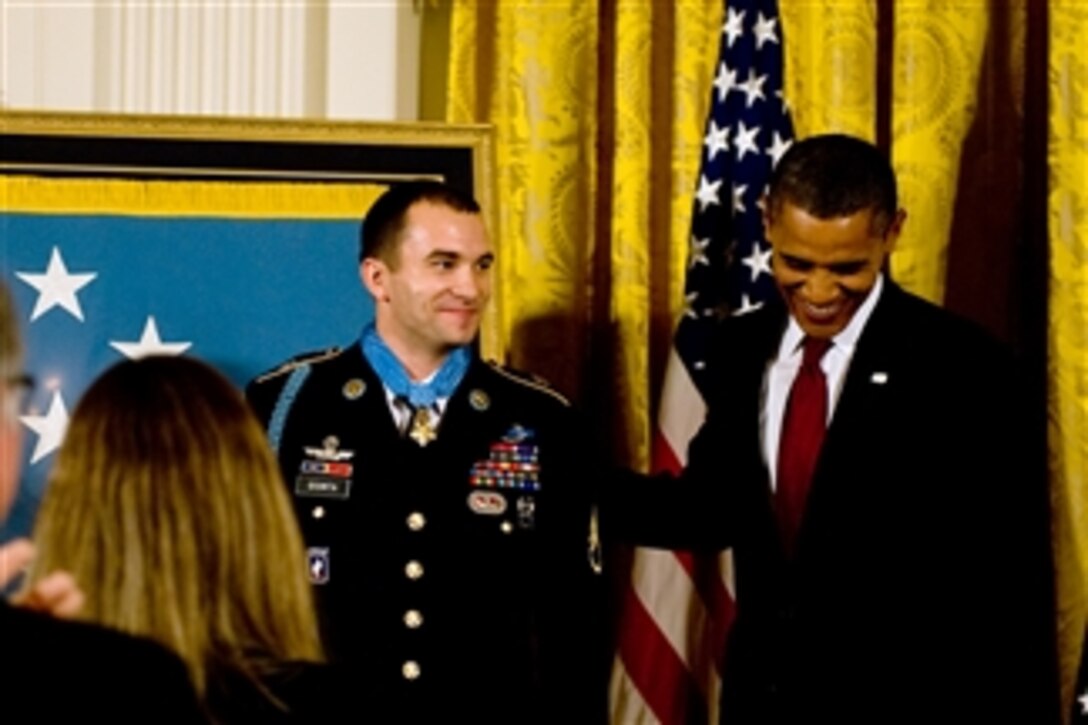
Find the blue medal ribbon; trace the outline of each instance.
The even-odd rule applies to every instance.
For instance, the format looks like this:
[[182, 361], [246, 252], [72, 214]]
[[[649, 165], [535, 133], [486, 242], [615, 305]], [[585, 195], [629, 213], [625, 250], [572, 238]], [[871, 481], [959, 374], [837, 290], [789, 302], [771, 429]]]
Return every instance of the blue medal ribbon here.
[[431, 407], [439, 398], [449, 398], [463, 379], [472, 358], [468, 345], [457, 347], [450, 352], [437, 372], [425, 383], [417, 383], [412, 380], [401, 363], [377, 333], [374, 323], [370, 323], [364, 328], [360, 342], [363, 354], [382, 382], [395, 396], [405, 398], [413, 408]]

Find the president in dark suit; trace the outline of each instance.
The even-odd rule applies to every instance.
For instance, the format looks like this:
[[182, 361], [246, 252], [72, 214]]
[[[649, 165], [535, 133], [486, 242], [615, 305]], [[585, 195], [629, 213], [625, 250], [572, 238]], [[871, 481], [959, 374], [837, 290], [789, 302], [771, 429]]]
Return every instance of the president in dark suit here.
[[[104, 722], [131, 725], [154, 723], [185, 725], [205, 722], [184, 666], [177, 657], [158, 644], [93, 625], [57, 620], [43, 613], [11, 606], [0, 599], [0, 721], [7, 723], [52, 722]], [[0, 281], [0, 521], [7, 515], [18, 482], [21, 436], [18, 418], [30, 379], [21, 373], [22, 351], [14, 309], [6, 289]], [[60, 611], [70, 615], [73, 589], [63, 585], [33, 590], [30, 599], [51, 612]], [[24, 565], [32, 549], [27, 542], [19, 541], [0, 547], [0, 591], [15, 568]]]
[[604, 493], [602, 531], [645, 545], [710, 550], [732, 547], [735, 559], [737, 617], [726, 649], [723, 673], [723, 723], [1046, 723], [1053, 713], [1046, 477], [1029, 475], [1024, 465], [1020, 394], [1011, 354], [977, 327], [900, 289], [882, 272], [904, 224], [892, 168], [882, 153], [862, 140], [830, 134], [799, 141], [783, 156], [772, 177], [763, 214], [782, 304], [723, 321], [710, 368], [717, 372], [705, 422], [690, 446], [687, 469], [676, 479], [630, 477]]

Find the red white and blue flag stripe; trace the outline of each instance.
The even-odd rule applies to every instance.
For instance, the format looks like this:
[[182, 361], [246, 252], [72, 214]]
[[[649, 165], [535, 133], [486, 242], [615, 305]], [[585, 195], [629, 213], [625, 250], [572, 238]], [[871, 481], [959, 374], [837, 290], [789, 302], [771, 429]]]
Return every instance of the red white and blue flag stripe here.
[[[706, 382], [717, 372], [706, 365], [706, 353], [716, 325], [726, 314], [743, 314], [759, 308], [775, 293], [770, 267], [771, 251], [763, 237], [761, 201], [771, 170], [792, 142], [793, 129], [783, 91], [783, 35], [775, 0], [737, 0], [725, 3], [720, 47], [694, 201], [683, 314], [677, 328], [667, 368], [654, 447], [654, 468], [679, 472], [685, 463], [687, 445], [704, 419]], [[728, 722], [728, 713], [719, 713], [720, 675], [728, 632], [736, 612], [730, 553], [717, 558], [696, 557], [689, 553], [638, 548], [635, 553], [620, 624], [620, 638], [612, 685], [612, 719], [614, 723], [660, 723], [667, 725]]]

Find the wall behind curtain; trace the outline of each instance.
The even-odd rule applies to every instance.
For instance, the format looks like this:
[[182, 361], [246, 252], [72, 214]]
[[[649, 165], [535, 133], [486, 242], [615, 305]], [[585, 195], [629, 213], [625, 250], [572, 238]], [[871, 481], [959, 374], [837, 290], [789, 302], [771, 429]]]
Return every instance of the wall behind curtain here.
[[333, 2], [326, 0], [53, 0], [0, 0], [0, 106], [21, 109], [136, 113], [329, 118], [380, 120], [414, 120], [418, 114], [420, 0]]

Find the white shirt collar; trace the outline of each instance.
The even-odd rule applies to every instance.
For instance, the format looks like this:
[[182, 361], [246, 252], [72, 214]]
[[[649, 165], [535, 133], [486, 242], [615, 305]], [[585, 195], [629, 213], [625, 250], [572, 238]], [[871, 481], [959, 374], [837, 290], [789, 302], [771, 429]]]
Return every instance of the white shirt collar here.
[[[867, 323], [882, 293], [884, 285], [882, 272], [877, 277], [876, 281], [866, 298], [857, 310], [845, 328], [832, 338], [834, 347], [852, 351]], [[778, 359], [784, 359], [794, 355], [806, 335], [794, 317], [790, 314], [787, 327], [782, 339], [778, 353]]]

